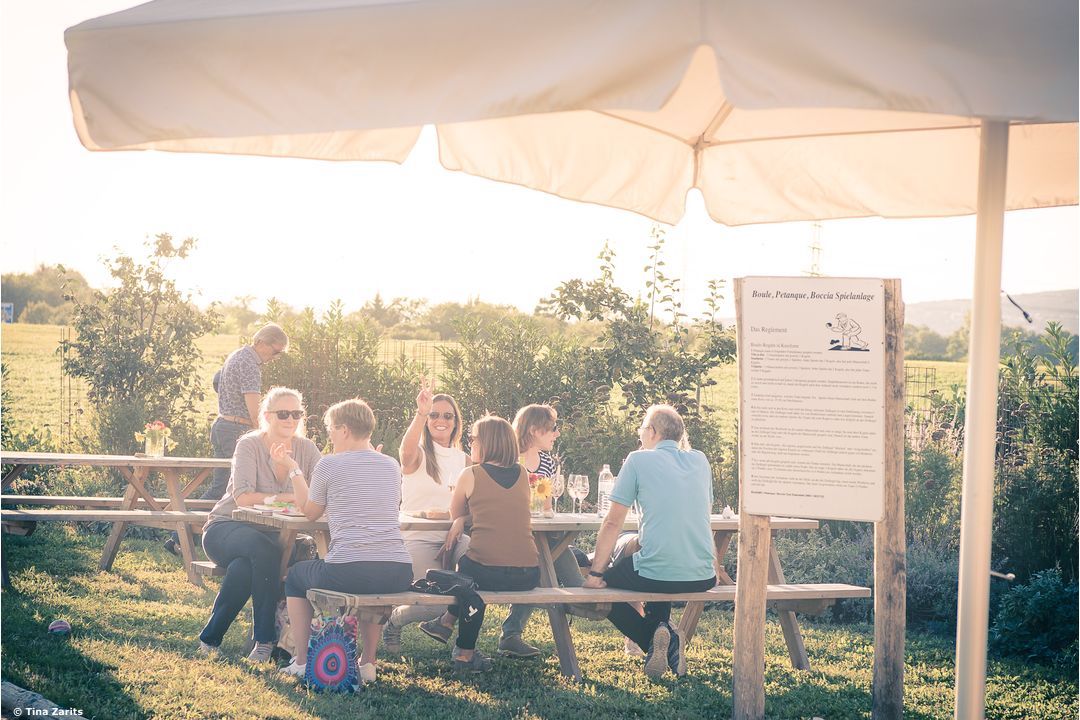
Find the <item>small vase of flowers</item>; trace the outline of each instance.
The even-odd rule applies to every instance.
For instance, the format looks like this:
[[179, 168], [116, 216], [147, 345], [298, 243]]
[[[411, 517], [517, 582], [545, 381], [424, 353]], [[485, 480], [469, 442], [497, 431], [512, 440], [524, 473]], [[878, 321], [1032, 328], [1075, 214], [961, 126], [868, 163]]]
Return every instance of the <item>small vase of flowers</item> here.
[[170, 438], [171, 431], [162, 421], [158, 420], [145, 424], [143, 432], [138, 432], [134, 434], [136, 440], [145, 443], [145, 455], [152, 457], [161, 457], [165, 455], [166, 451], [174, 449], [177, 443]]

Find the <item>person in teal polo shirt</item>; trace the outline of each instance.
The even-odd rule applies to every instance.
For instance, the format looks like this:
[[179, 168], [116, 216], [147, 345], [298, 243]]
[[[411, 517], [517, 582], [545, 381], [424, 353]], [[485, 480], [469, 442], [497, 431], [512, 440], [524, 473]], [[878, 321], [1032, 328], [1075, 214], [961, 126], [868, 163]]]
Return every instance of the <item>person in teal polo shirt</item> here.
[[[684, 448], [685, 424], [674, 407], [656, 404], [649, 408], [639, 432], [642, 449], [630, 453], [623, 464], [611, 496], [612, 505], [599, 532], [594, 560], [584, 587], [602, 588], [607, 586], [649, 592], [695, 592], [708, 590], [716, 584], [710, 516], [712, 504], [712, 477], [709, 462], [702, 452]], [[628, 603], [615, 603], [607, 618], [625, 635], [647, 651], [644, 669], [649, 678], [660, 678], [668, 668], [680, 676], [686, 673], [682, 634], [670, 624], [670, 602], [646, 602], [644, 617]], [[607, 569], [606, 560], [611, 554], [630, 506], [637, 500], [642, 512], [639, 536], [640, 550]]]

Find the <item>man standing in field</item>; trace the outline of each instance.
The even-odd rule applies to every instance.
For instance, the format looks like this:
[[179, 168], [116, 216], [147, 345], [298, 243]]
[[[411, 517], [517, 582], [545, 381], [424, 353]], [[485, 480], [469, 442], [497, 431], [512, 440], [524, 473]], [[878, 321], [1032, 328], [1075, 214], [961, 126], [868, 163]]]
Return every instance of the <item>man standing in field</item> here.
[[[251, 343], [232, 352], [214, 377], [213, 384], [218, 394], [219, 415], [211, 426], [210, 437], [215, 458], [232, 458], [239, 438], [246, 433], [259, 427], [259, 408], [262, 392], [261, 366], [287, 350], [289, 338], [279, 325], [270, 322], [256, 332]], [[210, 486], [201, 497], [205, 499], [220, 499], [225, 492], [231, 471], [225, 468], [215, 468]], [[166, 549], [179, 556], [176, 533], [165, 544]]]

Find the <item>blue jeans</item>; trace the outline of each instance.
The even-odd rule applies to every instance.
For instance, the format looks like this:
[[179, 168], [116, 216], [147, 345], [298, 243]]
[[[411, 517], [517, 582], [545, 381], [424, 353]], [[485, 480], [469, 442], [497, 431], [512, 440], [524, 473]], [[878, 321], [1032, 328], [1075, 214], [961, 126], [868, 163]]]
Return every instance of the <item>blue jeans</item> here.
[[276, 641], [275, 615], [282, 588], [280, 579], [281, 553], [277, 539], [246, 523], [229, 520], [221, 520], [211, 524], [203, 534], [203, 547], [206, 553], [217, 565], [227, 568], [214, 604], [210, 619], [200, 634], [200, 640], [212, 646], [219, 646], [225, 633], [250, 597], [253, 609], [254, 638], [256, 642], [267, 643]]
[[[566, 550], [559, 557], [555, 558], [553, 562], [556, 573], [556, 577], [561, 587], [581, 587], [584, 579], [581, 575], [577, 561], [572, 551]], [[536, 606], [532, 605], [513, 604], [507, 617], [502, 624], [502, 637], [519, 636], [523, 633], [524, 628]]]

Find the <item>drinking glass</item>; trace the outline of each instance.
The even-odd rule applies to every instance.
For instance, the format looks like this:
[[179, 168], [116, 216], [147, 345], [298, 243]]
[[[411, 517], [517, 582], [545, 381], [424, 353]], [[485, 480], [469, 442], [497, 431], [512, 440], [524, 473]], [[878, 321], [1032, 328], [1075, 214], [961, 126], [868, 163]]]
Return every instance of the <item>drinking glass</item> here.
[[582, 502], [588, 497], [590, 490], [589, 479], [587, 475], [582, 474], [577, 477], [579, 478], [578, 487], [579, 513], [582, 512]]
[[572, 500], [572, 512], [575, 513], [579, 512], [578, 508], [578, 504], [580, 497], [579, 493], [580, 487], [580, 480], [581, 476], [577, 474], [571, 474], [568, 481], [567, 490]]
[[561, 472], [557, 472], [552, 479], [552, 491], [551, 489], [553, 509], [556, 514], [558, 511], [557, 506], [559, 498], [563, 495], [565, 488], [565, 480], [563, 475]]

